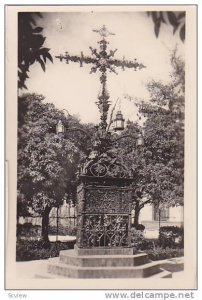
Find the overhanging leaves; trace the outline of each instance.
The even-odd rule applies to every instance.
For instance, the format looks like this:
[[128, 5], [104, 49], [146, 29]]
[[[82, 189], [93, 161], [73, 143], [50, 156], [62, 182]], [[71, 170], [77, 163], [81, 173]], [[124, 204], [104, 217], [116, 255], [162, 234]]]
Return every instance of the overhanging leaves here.
[[186, 15], [185, 12], [171, 11], [153, 11], [151, 12], [147, 12], [147, 15], [152, 17], [152, 20], [154, 24], [154, 28], [155, 36], [158, 37], [159, 35], [161, 24], [162, 23], [172, 26], [173, 30], [173, 34], [175, 34], [178, 30], [179, 32], [179, 36], [183, 43], [185, 39], [185, 19]]
[[18, 16], [18, 67], [20, 72], [18, 74], [18, 88], [26, 88], [25, 82], [28, 77], [29, 67], [36, 62], [39, 62], [42, 69], [45, 70], [46, 59], [49, 59], [52, 63], [53, 61], [52, 57], [49, 51], [51, 49], [43, 47], [46, 38], [41, 34], [44, 28], [37, 26], [37, 17], [42, 17], [41, 13], [30, 13], [27, 12], [23, 13], [19, 13]]

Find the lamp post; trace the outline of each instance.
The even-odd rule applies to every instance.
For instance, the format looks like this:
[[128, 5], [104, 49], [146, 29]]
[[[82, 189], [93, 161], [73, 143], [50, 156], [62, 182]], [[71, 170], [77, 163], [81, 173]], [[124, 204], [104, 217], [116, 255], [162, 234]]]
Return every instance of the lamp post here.
[[58, 212], [59, 208], [59, 205], [57, 205], [57, 213], [56, 218], [57, 224], [56, 222], [57, 229], [56, 242], [57, 244], [58, 242], [58, 238], [59, 232], [58, 228], [59, 224], [59, 210]]
[[138, 136], [136, 143], [136, 146], [143, 146], [144, 145], [144, 141], [142, 133], [139, 133]]
[[121, 111], [119, 110], [116, 115], [116, 118], [114, 120], [115, 125], [114, 128], [115, 131], [120, 131], [124, 130], [124, 126], [125, 118], [124, 120], [123, 115]]
[[63, 124], [62, 120], [59, 120], [56, 126], [56, 134], [59, 135], [66, 133], [65, 132], [65, 126]]

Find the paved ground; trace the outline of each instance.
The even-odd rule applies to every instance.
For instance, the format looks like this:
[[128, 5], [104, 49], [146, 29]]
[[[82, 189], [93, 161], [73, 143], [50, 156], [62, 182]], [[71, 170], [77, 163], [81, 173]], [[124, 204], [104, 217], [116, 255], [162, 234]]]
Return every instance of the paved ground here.
[[62, 236], [58, 235], [58, 236], [53, 235], [49, 235], [49, 241], [51, 242], [55, 242], [57, 240], [63, 242], [71, 241], [76, 240], [76, 236]]

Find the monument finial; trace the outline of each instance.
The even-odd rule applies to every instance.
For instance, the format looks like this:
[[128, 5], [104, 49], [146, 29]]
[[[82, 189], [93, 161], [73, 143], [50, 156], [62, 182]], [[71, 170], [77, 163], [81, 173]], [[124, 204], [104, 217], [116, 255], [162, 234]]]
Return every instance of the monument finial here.
[[98, 33], [104, 38], [109, 36], [110, 35], [116, 35], [113, 33], [108, 31], [105, 25], [104, 25], [98, 30], [91, 30], [94, 32]]

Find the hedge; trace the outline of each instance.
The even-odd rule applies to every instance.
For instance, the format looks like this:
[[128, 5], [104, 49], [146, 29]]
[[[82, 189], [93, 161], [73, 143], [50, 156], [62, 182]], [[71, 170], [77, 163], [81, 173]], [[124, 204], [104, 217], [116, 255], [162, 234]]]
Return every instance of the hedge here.
[[61, 250], [73, 249], [76, 241], [60, 242], [61, 241], [55, 242], [51, 242], [45, 243], [42, 241], [22, 240], [18, 240], [16, 246], [16, 261], [26, 261], [35, 260], [46, 259], [51, 257], [55, 257], [59, 256], [60, 249]]

